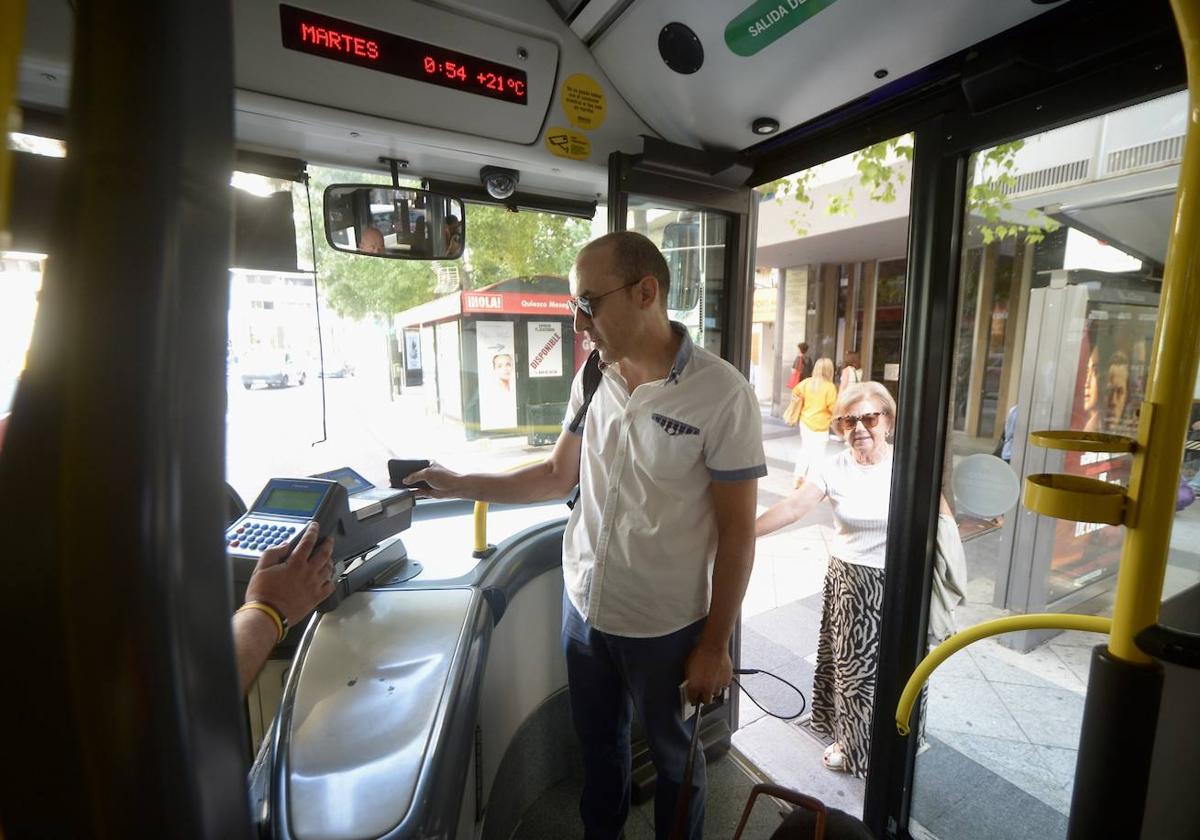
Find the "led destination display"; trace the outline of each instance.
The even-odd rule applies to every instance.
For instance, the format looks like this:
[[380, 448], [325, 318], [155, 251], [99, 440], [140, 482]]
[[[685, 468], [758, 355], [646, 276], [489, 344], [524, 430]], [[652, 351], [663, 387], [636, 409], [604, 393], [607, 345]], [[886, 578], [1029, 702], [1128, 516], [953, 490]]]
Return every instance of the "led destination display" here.
[[410, 79], [522, 105], [527, 103], [527, 77], [524, 71], [492, 61], [324, 15], [280, 4], [282, 43], [285, 48]]

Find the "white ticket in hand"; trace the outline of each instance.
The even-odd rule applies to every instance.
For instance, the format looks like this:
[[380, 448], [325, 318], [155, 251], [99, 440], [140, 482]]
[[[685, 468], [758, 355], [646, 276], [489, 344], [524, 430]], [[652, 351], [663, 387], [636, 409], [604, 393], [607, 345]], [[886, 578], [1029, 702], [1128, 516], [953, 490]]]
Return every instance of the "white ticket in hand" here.
[[687, 688], [688, 684], [687, 679], [679, 685], [680, 705], [682, 717], [685, 721], [691, 718], [696, 711], [698, 706], [689, 702]]

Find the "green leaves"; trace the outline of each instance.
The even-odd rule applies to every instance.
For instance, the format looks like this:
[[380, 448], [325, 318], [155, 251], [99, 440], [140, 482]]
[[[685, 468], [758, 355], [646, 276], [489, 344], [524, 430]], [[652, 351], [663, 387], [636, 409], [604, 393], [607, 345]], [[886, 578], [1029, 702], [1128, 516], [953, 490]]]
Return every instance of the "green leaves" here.
[[541, 275], [567, 276], [578, 251], [590, 238], [591, 226], [587, 220], [531, 211], [513, 212], [501, 207], [472, 204], [467, 211], [466, 237], [467, 245], [466, 263], [469, 268], [469, 288], [477, 288], [513, 277]]
[[[1036, 210], [1027, 211], [1027, 221], [1014, 220], [1013, 208], [1009, 197], [1018, 187], [1015, 156], [1025, 145], [1025, 140], [1015, 140], [982, 152], [976, 159], [976, 176], [968, 190], [967, 201], [969, 218], [985, 244], [1023, 235], [1032, 243], [1041, 242], [1047, 233], [1057, 230], [1061, 225]], [[913, 135], [906, 134], [865, 147], [852, 155], [860, 186], [866, 189], [869, 200], [885, 204], [897, 201], [897, 185], [905, 183], [905, 170], [897, 165], [902, 161], [911, 162], [913, 158]], [[777, 204], [788, 202], [800, 205], [787, 221], [800, 238], [808, 234], [804, 224], [805, 212], [816, 204], [810, 192], [817, 169], [814, 167], [799, 173], [767, 183], [757, 188], [761, 195], [774, 194]], [[823, 212], [831, 216], [853, 216], [854, 187], [847, 187], [844, 191], [828, 195]]]

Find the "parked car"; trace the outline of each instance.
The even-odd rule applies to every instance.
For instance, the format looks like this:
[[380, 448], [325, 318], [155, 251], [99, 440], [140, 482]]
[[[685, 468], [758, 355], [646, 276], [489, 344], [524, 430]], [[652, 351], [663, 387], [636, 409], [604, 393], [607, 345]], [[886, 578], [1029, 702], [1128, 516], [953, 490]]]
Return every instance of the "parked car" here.
[[303, 367], [292, 359], [291, 354], [282, 351], [259, 352], [248, 355], [243, 362], [241, 376], [243, 387], [250, 390], [256, 382], [271, 388], [306, 384], [307, 374]]

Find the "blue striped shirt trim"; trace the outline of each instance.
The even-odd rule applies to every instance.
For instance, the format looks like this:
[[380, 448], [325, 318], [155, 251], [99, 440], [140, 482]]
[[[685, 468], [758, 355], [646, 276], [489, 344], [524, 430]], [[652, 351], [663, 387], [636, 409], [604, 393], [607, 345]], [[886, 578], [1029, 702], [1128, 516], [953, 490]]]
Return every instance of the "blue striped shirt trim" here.
[[761, 478], [767, 476], [768, 472], [765, 464], [736, 470], [718, 470], [710, 468], [708, 469], [711, 479], [719, 481], [737, 481]]

